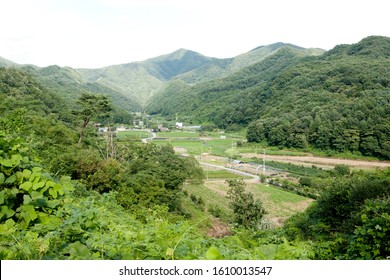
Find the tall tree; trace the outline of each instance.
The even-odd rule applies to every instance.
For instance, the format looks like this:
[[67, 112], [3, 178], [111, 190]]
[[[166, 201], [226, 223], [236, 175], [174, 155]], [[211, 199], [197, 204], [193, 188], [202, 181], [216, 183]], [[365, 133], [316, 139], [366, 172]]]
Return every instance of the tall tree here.
[[112, 108], [107, 97], [103, 95], [99, 95], [88, 93], [83, 93], [76, 102], [81, 108], [73, 113], [78, 116], [82, 119], [83, 123], [80, 132], [80, 136], [78, 141], [79, 145], [82, 141], [84, 135], [84, 131], [88, 125], [91, 120], [96, 118], [108, 116], [108, 114], [112, 109]]

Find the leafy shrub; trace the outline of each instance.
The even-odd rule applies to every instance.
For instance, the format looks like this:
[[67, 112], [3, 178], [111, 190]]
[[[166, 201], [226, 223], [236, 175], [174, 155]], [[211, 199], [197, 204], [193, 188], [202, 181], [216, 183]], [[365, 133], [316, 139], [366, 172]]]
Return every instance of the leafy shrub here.
[[353, 259], [387, 259], [390, 255], [390, 245], [389, 241], [390, 235], [390, 199], [389, 197], [385, 199], [378, 199], [370, 200], [365, 203], [363, 208], [357, 215], [360, 219], [354, 231], [348, 246], [347, 257]]

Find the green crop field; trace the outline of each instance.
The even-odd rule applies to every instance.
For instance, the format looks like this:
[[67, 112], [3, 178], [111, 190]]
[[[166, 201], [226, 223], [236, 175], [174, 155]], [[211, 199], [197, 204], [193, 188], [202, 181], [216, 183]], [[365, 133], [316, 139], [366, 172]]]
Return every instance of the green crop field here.
[[157, 137], [166, 138], [186, 138], [199, 137], [199, 132], [180, 131], [169, 131], [167, 132], [159, 132], [157, 133]]
[[151, 133], [146, 131], [143, 131], [132, 130], [128, 131], [122, 131], [117, 133], [117, 136], [119, 140], [132, 139], [140, 139], [147, 138], [151, 136]]

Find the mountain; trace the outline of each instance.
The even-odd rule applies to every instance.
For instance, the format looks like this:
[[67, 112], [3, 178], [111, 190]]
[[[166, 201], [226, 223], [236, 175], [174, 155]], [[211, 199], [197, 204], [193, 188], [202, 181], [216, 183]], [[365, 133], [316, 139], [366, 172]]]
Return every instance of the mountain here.
[[168, 81], [174, 77], [200, 67], [216, 59], [207, 57], [195, 52], [183, 49], [180, 49], [172, 53], [143, 61], [111, 66], [99, 69], [77, 69], [85, 78], [87, 82], [105, 86], [121, 93], [130, 99], [135, 101], [143, 106], [154, 94], [158, 90]]
[[301, 50], [311, 55], [317, 55], [322, 54], [325, 50], [317, 49], [306, 49], [290, 44], [283, 43], [279, 42], [271, 45], [263, 46], [258, 47], [250, 51], [237, 56], [232, 58], [223, 59], [215, 60], [201, 67], [195, 69], [186, 73], [179, 75], [175, 78], [187, 82], [185, 83], [194, 84], [200, 82], [210, 81], [211, 80], [228, 76], [244, 68], [254, 64], [260, 62], [269, 56], [274, 54], [278, 49], [286, 47], [290, 47], [296, 49]]
[[188, 84], [194, 84], [228, 76], [248, 66], [263, 60], [279, 49], [288, 46], [299, 49], [303, 49], [289, 44], [277, 43], [272, 45], [259, 47], [237, 57], [224, 59], [219, 59], [205, 56], [191, 50], [181, 49], [169, 54], [163, 55], [143, 61], [109, 66], [97, 69], [75, 69], [68, 67], [63, 68], [55, 65], [42, 68], [31, 65], [20, 66], [4, 59], [0, 60], [1, 65], [8, 67], [13, 66], [21, 67], [28, 72], [36, 76], [51, 88], [60, 87], [68, 99], [75, 99], [83, 90], [111, 95], [114, 103], [129, 111], [140, 111], [153, 97], [157, 93], [173, 80], [180, 80]]
[[[273, 45], [260, 47], [254, 50], [231, 59], [221, 67], [216, 79], [204, 79], [204, 82], [199, 82], [194, 84], [186, 83], [189, 81], [179, 76], [161, 90], [150, 100], [145, 108], [148, 113], [155, 114], [161, 114], [167, 116], [172, 116], [177, 114], [201, 121], [211, 121], [226, 128], [226, 125], [215, 119], [219, 114], [218, 109], [226, 114], [224, 106], [219, 106], [218, 103], [226, 105], [226, 109], [234, 105], [227, 103], [238, 96], [246, 100], [248, 96], [242, 96], [247, 89], [255, 88], [262, 84], [275, 78], [278, 73], [302, 57], [321, 54], [321, 51], [308, 50], [288, 44], [279, 43]], [[254, 114], [249, 114], [246, 118], [250, 119]], [[194, 70], [198, 72], [206, 67]], [[240, 110], [245, 112], [245, 107]], [[192, 111], [192, 115], [187, 113]]]
[[159, 114], [169, 117], [178, 116], [182, 121], [214, 124], [221, 128], [231, 130], [246, 128], [248, 141], [267, 143], [274, 146], [306, 148], [314, 148], [331, 151], [360, 153], [390, 159], [390, 37], [370, 36], [352, 45], [340, 45], [321, 55], [307, 55], [306, 50], [289, 46], [280, 48], [259, 62], [244, 68], [226, 77], [192, 85], [187, 84], [182, 81], [175, 81], [169, 84], [152, 99], [146, 107], [146, 111], [152, 114]]
[[0, 60], [1, 65], [8, 67], [17, 67], [35, 77], [40, 83], [51, 91], [60, 93], [61, 97], [71, 105], [82, 92], [102, 93], [111, 96], [114, 105], [127, 113], [143, 110], [151, 114], [158, 114], [168, 117], [178, 116], [184, 122], [194, 122], [214, 125], [223, 129], [234, 130], [246, 128], [248, 141], [263, 142], [276, 146], [296, 147], [308, 149], [313, 148], [332, 151], [360, 153], [390, 159], [390, 37], [370, 36], [355, 44], [338, 46], [326, 52], [318, 49], [305, 49], [291, 44], [279, 43], [259, 47], [236, 57], [224, 59], [211, 58], [189, 50], [181, 49], [171, 53], [139, 62], [110, 66], [98, 69], [75, 69], [67, 67], [51, 66], [42, 68], [31, 65], [18, 65], [4, 59]]
[[17, 66], [17, 64], [13, 62], [2, 57], [0, 57], [0, 67], [8, 67]]

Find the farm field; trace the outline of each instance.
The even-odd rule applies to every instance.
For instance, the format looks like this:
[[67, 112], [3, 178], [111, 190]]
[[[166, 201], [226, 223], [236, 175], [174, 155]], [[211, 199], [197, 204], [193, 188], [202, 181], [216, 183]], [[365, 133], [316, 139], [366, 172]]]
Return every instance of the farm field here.
[[[304, 211], [314, 200], [282, 190], [276, 187], [252, 182], [246, 182], [246, 191], [251, 192], [254, 196], [255, 199], [260, 199], [262, 202], [264, 207], [268, 213], [266, 219], [274, 226], [282, 226], [285, 220], [295, 214]], [[232, 213], [228, 206], [229, 202], [226, 197], [228, 189], [228, 184], [222, 179], [218, 180], [206, 180], [204, 184], [195, 186], [187, 185], [182, 189], [188, 193], [202, 199], [205, 203], [206, 210], [212, 207], [221, 209], [223, 216], [230, 216]]]
[[121, 131], [117, 133], [118, 140], [122, 141], [127, 140], [139, 140], [150, 137], [151, 135], [152, 134], [148, 131], [140, 130], [129, 130], [125, 131]]
[[[331, 170], [338, 164], [347, 165], [353, 169], [360, 169], [383, 168], [390, 166], [389, 162], [366, 160], [358, 160], [335, 158], [330, 158], [315, 156], [304, 152], [284, 150], [266, 150], [266, 154], [261, 153], [263, 150], [259, 144], [257, 148], [253, 143], [249, 150], [247, 147], [238, 147], [237, 143], [244, 140], [240, 138], [229, 138], [221, 139], [218, 133], [214, 135], [208, 134], [208, 137], [198, 137], [197, 133], [189, 132], [169, 132], [165, 133], [159, 133], [157, 136], [166, 139], [154, 141], [159, 144], [170, 143], [178, 154], [195, 156], [199, 162], [212, 164], [222, 167], [227, 167], [232, 159], [238, 158], [245, 162], [250, 162], [255, 158], [260, 159], [264, 158], [266, 162], [277, 162], [299, 166], [308, 171], [301, 171], [309, 174], [308, 168], [316, 167], [319, 170]], [[229, 170], [219, 170], [209, 167], [203, 165], [206, 179], [203, 185], [194, 186], [186, 185], [183, 190], [194, 196], [203, 200], [205, 204], [205, 209], [212, 208], [216, 208], [222, 211], [222, 216], [229, 216], [232, 214], [229, 208], [226, 196], [228, 188], [227, 179], [238, 178], [243, 178], [246, 183], [246, 190], [252, 193], [256, 199], [260, 199], [268, 213], [265, 219], [274, 226], [282, 226], [285, 220], [297, 213], [304, 211], [314, 200], [282, 189], [271, 185], [263, 184], [249, 176], [245, 177], [229, 172]], [[260, 171], [253, 166], [247, 164], [239, 165], [238, 170], [255, 174], [260, 174]], [[283, 172], [282, 178], [288, 178], [288, 172]], [[269, 176], [273, 172], [267, 171], [265, 174]], [[258, 153], [248, 152], [255, 149]], [[290, 178], [294, 183], [298, 179]]]
[[382, 161], [361, 160], [357, 160], [336, 158], [330, 158], [314, 156], [310, 155], [300, 156], [276, 155], [268, 155], [254, 154], [248, 153], [250, 154], [240, 154], [244, 158], [264, 158], [268, 161], [276, 161], [294, 164], [298, 165], [309, 166], [309, 167], [314, 165], [321, 168], [328, 169], [332, 168], [336, 165], [342, 164], [350, 166], [352, 168], [359, 168], [363, 169], [372, 168], [385, 168], [390, 167], [390, 162]]

